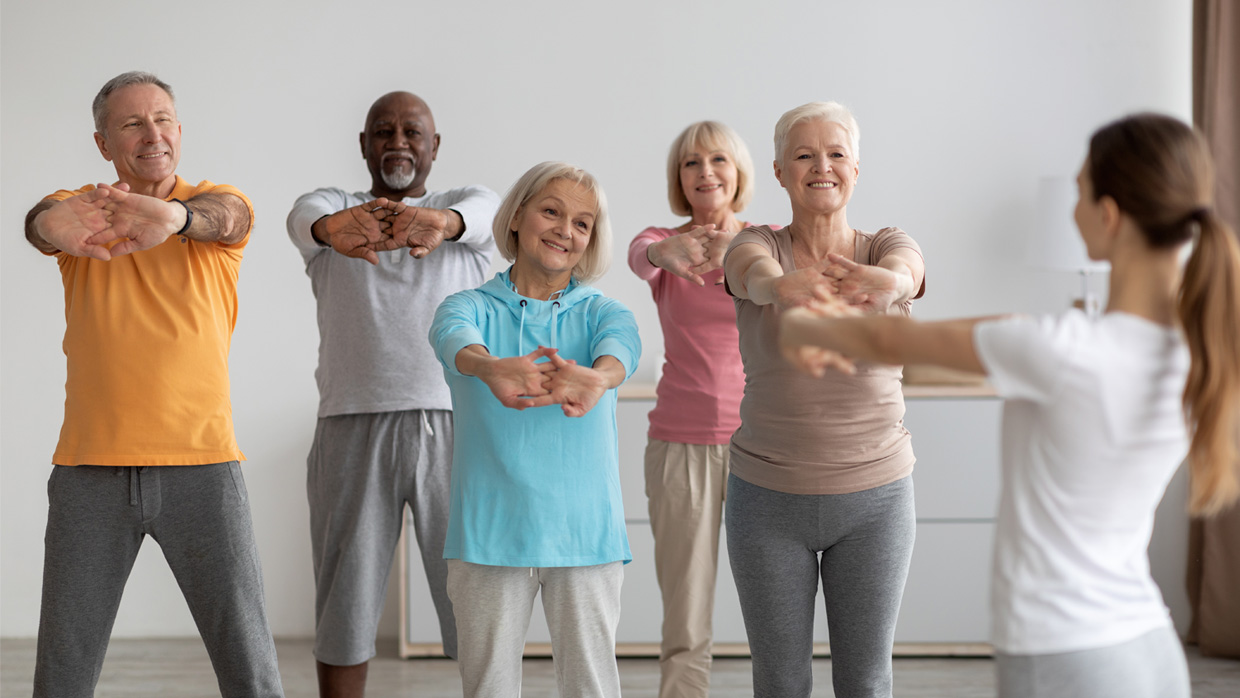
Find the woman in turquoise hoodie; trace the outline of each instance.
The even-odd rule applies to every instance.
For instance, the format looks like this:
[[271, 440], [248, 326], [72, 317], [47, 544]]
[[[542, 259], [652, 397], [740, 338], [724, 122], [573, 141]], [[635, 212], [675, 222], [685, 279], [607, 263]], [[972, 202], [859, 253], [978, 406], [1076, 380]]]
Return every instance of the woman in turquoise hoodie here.
[[614, 649], [624, 563], [631, 559], [625, 528], [618, 471], [615, 388], [635, 370], [641, 349], [633, 313], [584, 283], [601, 275], [608, 267], [611, 240], [604, 193], [592, 175], [564, 163], [547, 162], [530, 169], [508, 192], [494, 220], [493, 230], [499, 251], [514, 264], [479, 288], [450, 295], [438, 308], [429, 336], [449, 383], [456, 419], [449, 526], [444, 555], [449, 561], [448, 591], [457, 617], [459, 663], [466, 697], [512, 695], [520, 684], [522, 651], [535, 598], [542, 591], [561, 696], [620, 696]]

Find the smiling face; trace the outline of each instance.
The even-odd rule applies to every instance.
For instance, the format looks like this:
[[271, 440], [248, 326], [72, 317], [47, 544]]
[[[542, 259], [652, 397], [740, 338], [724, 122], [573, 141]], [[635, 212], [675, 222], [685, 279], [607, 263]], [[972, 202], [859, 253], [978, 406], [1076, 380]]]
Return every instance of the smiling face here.
[[680, 182], [682, 190], [694, 214], [703, 214], [730, 208], [736, 196], [738, 176], [735, 161], [730, 152], [717, 146], [698, 143], [680, 161]]
[[175, 171], [178, 164], [181, 129], [172, 98], [159, 86], [151, 84], [137, 84], [118, 89], [107, 97], [107, 120], [104, 133], [95, 133], [96, 144], [104, 158], [113, 163], [120, 181], [128, 184], [133, 192], [162, 197], [170, 192], [175, 182]]
[[776, 177], [788, 192], [794, 211], [822, 214], [842, 210], [850, 200], [859, 172], [859, 164], [852, 151], [851, 142], [847, 129], [835, 122], [811, 120], [797, 123], [788, 133], [781, 163], [778, 159], [774, 165]]
[[368, 113], [365, 131], [360, 134], [361, 149], [372, 177], [372, 190], [373, 195], [397, 199], [425, 194], [425, 180], [437, 155], [439, 139], [429, 107], [418, 96], [405, 92], [393, 92], [377, 100]]
[[598, 202], [590, 190], [575, 182], [564, 179], [553, 179], [539, 192], [532, 196], [516, 211], [509, 229], [517, 231], [517, 250], [514, 262], [518, 275], [524, 279], [539, 278], [548, 282], [567, 284], [572, 271], [588, 248], [593, 234]]

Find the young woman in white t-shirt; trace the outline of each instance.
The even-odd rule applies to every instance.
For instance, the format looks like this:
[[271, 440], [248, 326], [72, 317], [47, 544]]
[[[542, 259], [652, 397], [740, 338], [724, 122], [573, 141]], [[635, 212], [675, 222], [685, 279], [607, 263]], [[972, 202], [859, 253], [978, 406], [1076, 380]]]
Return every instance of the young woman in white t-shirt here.
[[[1187, 698], [1191, 693], [1183, 651], [1149, 567], [1147, 552], [1155, 511], [1168, 482], [1187, 454], [1191, 476], [1191, 513], [1213, 515], [1240, 497], [1240, 458], [1237, 453], [1240, 392], [1240, 243], [1213, 211], [1214, 172], [1204, 139], [1181, 121], [1165, 116], [1141, 113], [1110, 124], [1095, 132], [1078, 178], [1079, 198], [1074, 217], [1091, 258], [1112, 263], [1107, 311], [1097, 319], [1074, 310], [1058, 316], [993, 318], [924, 323], [893, 316], [855, 317], [841, 298], [786, 312], [780, 335], [788, 360], [817, 376], [830, 367], [850, 371], [852, 359], [898, 364], [933, 364], [985, 374], [1005, 401], [1003, 429], [1003, 483], [997, 529], [992, 599], [1000, 697]], [[854, 263], [841, 257], [829, 274], [847, 279]], [[1182, 270], [1179, 253], [1191, 241], [1193, 252]]]

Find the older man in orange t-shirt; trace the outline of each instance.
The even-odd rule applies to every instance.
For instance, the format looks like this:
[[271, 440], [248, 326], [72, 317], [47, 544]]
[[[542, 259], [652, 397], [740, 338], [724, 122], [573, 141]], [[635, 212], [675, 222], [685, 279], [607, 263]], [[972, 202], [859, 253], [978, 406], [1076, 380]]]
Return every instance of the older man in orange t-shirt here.
[[159, 544], [181, 588], [212, 659], [222, 696], [283, 696], [275, 650], [266, 618], [262, 578], [232, 421], [227, 360], [237, 313], [236, 285], [241, 257], [253, 223], [251, 203], [235, 188], [203, 181], [195, 186], [177, 176], [181, 132], [171, 88], [151, 74], [130, 71], [107, 82], [94, 100], [95, 141], [103, 157], [114, 164], [118, 182], [51, 194], [28, 213], [24, 232], [33, 246], [58, 261], [65, 289], [67, 378], [64, 422], [52, 462], [42, 601], [34, 687], [34, 696], [91, 696], [98, 679], [123, 588], [144, 537], [149, 534]]

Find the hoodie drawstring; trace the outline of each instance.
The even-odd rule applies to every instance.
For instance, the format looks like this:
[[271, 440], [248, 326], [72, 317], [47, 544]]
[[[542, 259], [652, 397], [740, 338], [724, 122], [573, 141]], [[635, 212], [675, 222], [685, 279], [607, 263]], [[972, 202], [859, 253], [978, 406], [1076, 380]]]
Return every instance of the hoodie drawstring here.
[[518, 349], [517, 356], [524, 356], [523, 341], [523, 332], [526, 308], [527, 306], [527, 301], [523, 299], [520, 301], [521, 313], [518, 335]]
[[552, 307], [550, 335], [551, 337], [551, 348], [558, 348], [557, 327], [558, 312], [561, 305], [558, 300], [553, 302]]

